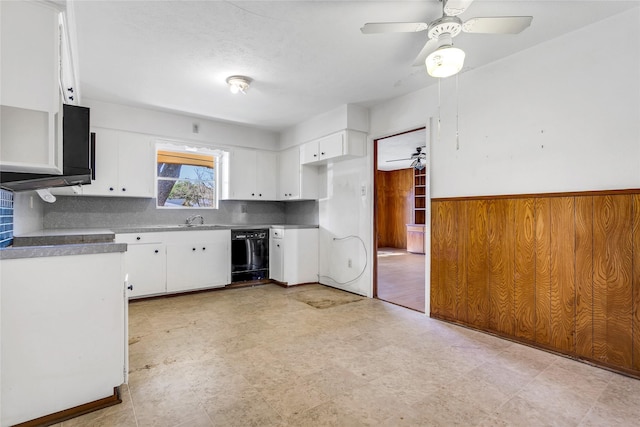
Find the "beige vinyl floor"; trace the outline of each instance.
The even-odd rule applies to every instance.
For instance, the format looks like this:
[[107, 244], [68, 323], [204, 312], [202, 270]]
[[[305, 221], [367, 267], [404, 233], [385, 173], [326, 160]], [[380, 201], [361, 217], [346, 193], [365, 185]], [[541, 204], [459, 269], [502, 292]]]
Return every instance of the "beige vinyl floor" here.
[[425, 255], [411, 253], [403, 249], [383, 247], [377, 249], [377, 298], [424, 313], [425, 307]]
[[286, 289], [270, 284], [258, 287], [209, 292], [130, 304], [130, 385], [122, 387], [123, 403], [60, 424], [65, 426], [487, 426], [637, 426], [640, 422], [640, 381], [478, 332], [431, 319], [420, 313], [378, 300], [367, 299], [316, 284]]

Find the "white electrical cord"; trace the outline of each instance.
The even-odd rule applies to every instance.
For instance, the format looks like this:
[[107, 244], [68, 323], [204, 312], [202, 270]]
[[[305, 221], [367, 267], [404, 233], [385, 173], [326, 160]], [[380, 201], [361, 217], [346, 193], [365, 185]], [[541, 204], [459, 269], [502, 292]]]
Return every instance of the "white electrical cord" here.
[[332, 241], [340, 241], [354, 238], [359, 240], [364, 250], [365, 256], [365, 262], [363, 267], [359, 274], [353, 279], [346, 281], [342, 282], [338, 281], [331, 276], [323, 275], [319, 275], [319, 278], [325, 278], [331, 280], [334, 284], [339, 285], [347, 285], [360, 279], [365, 272], [367, 267], [368, 261], [367, 262], [368, 257], [365, 243], [359, 236], [355, 235], [350, 235], [345, 237], [339, 238], [334, 237]]

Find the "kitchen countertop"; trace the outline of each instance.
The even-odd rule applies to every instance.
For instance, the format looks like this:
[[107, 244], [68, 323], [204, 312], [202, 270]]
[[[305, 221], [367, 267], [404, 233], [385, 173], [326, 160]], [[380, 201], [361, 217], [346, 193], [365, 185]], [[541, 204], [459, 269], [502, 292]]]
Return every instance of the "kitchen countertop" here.
[[318, 225], [277, 225], [271, 224], [267, 225], [261, 224], [245, 224], [241, 225], [233, 224], [210, 224], [187, 226], [183, 224], [178, 225], [164, 225], [136, 226], [116, 228], [112, 229], [115, 234], [128, 233], [160, 232], [169, 231], [184, 231], [207, 230], [240, 229], [267, 229], [272, 228], [297, 229], [318, 228]]
[[10, 259], [88, 254], [97, 253], [120, 252], [126, 251], [126, 244], [115, 244], [115, 234], [126, 233], [162, 232], [177, 231], [215, 230], [234, 229], [267, 229], [271, 228], [300, 229], [318, 228], [318, 225], [303, 225], [281, 224], [272, 225], [256, 224], [251, 225], [247, 224], [240, 225], [234, 224], [209, 224], [189, 226], [181, 225], [161, 225], [118, 227], [110, 229], [50, 229], [27, 233], [14, 237], [13, 247], [0, 249], [0, 259]]
[[112, 243], [92, 243], [70, 244], [61, 244], [42, 246], [28, 246], [3, 248], [0, 252], [0, 260], [5, 260], [25, 258], [50, 257], [57, 256], [86, 255], [119, 252], [125, 252], [127, 248], [126, 244]]

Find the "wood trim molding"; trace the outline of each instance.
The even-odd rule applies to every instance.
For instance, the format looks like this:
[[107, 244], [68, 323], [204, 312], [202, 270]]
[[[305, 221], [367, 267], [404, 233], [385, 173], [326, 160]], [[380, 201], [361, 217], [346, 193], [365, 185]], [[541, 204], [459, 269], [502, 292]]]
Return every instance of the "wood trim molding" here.
[[122, 403], [120, 395], [120, 387], [114, 387], [113, 395], [58, 412], [41, 417], [15, 425], [14, 427], [34, 427], [49, 426], [55, 424], [92, 412]]
[[532, 198], [566, 197], [585, 196], [616, 195], [640, 194], [640, 188], [634, 189], [597, 190], [589, 191], [567, 192], [542, 193], [522, 194], [500, 195], [470, 196], [436, 198], [431, 198], [431, 202], [456, 201], [485, 200], [511, 199]]

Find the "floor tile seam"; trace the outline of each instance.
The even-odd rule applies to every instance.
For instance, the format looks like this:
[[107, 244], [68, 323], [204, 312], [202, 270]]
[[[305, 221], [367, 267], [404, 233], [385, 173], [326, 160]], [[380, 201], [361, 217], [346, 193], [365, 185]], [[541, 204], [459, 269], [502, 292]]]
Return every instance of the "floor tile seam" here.
[[136, 427], [139, 427], [139, 424], [138, 417], [136, 409], [136, 405], [134, 401], [133, 396], [131, 393], [131, 388], [130, 388], [127, 383], [127, 388], [126, 392], [129, 394], [129, 398], [131, 402], [132, 410], [134, 416], [135, 424], [136, 422]]
[[[562, 384], [558, 383], [553, 383], [559, 388], [563, 391], [568, 393], [578, 398], [583, 398], [584, 396], [573, 391], [573, 389]], [[590, 403], [592, 408], [599, 400], [599, 399], [606, 389], [611, 381], [613, 377], [612, 377], [607, 381], [607, 385], [603, 387], [601, 391], [599, 392], [597, 397], [590, 399]], [[542, 371], [536, 377], [540, 376], [555, 365], [556, 361]], [[574, 363], [580, 363], [579, 361]], [[588, 387], [591, 389], [593, 387]]]

